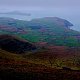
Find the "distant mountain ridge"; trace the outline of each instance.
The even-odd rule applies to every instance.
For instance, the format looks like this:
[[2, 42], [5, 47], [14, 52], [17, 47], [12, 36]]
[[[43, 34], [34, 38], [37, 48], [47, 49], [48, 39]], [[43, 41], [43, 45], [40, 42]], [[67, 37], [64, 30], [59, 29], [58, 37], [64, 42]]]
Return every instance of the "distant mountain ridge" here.
[[31, 16], [31, 14], [30, 13], [26, 13], [18, 11], [13, 11], [11, 12], [1, 12], [0, 14], [4, 14], [11, 15], [20, 15]]

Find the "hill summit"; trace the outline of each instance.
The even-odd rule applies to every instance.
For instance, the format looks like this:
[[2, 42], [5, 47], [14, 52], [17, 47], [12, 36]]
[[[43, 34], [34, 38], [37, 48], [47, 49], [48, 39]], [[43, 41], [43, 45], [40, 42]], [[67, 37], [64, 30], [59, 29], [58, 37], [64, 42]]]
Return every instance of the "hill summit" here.
[[56, 17], [43, 17], [45, 18], [40, 18], [34, 19], [31, 21], [38, 22], [43, 22], [41, 21], [46, 22], [47, 22], [50, 23], [48, 22], [55, 24], [67, 27], [67, 28], [71, 28], [69, 27], [74, 25], [70, 22], [64, 19], [63, 19]]

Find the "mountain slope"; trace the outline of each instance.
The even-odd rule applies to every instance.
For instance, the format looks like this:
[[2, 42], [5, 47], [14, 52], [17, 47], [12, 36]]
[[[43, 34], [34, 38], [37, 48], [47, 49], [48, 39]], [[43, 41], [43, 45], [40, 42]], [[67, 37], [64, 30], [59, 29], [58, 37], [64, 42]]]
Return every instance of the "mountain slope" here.
[[14, 36], [6, 35], [0, 35], [0, 48], [7, 51], [17, 53], [24, 53], [24, 52], [36, 49], [36, 48], [33, 44], [26, 41], [27, 40], [20, 39]]
[[[34, 19], [30, 21], [25, 21], [9, 18], [0, 18], [0, 24], [2, 27], [0, 27], [0, 34], [5, 34], [3, 33], [10, 34], [14, 34], [20, 36], [20, 37], [25, 39], [31, 42], [38, 43], [40, 44], [45, 43], [49, 45], [53, 45], [64, 46], [71, 46], [69, 47], [76, 46], [80, 46], [79, 44], [80, 42], [79, 42], [80, 40], [79, 35], [80, 37], [80, 32], [75, 31], [71, 29], [70, 30], [70, 26], [73, 26], [73, 24], [68, 21], [67, 20], [56, 17], [44, 17], [46, 18], [42, 18]], [[5, 25], [6, 28], [4, 28]]]

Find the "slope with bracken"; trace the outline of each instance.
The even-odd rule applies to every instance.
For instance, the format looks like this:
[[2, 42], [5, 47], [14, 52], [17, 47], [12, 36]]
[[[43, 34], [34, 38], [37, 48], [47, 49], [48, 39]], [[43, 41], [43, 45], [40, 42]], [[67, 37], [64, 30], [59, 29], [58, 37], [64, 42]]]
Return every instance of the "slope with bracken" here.
[[[80, 75], [80, 71], [76, 70], [59, 69], [51, 68], [51, 67], [40, 64], [39, 62], [37, 63], [31, 61], [30, 59], [31, 58], [27, 59], [28, 57], [26, 58], [24, 58], [22, 54], [16, 54], [8, 52], [4, 50], [0, 49], [0, 79], [3, 80], [7, 80], [5, 79], [10, 80], [15, 80], [15, 79], [19, 80], [23, 79], [21, 80], [28, 80], [26, 79], [31, 80], [35, 80], [33, 79], [38, 80], [75, 80], [73, 79], [78, 80], [80, 80], [80, 76], [78, 75]], [[35, 53], [35, 57], [39, 58], [39, 57], [38, 55], [37, 57]], [[42, 56], [41, 54], [43, 53], [40, 54], [40, 51], [39, 54]], [[45, 55], [44, 57], [46, 58]], [[47, 55], [47, 52], [46, 53]]]
[[[20, 38], [15, 37], [17, 36], [4, 35], [0, 35], [0, 42], [1, 40], [0, 46], [4, 46], [4, 45], [6, 46], [5, 49], [3, 48], [0, 49], [0, 79], [3, 80], [15, 80], [15, 79], [19, 80], [23, 79], [21, 80], [35, 80], [33, 79], [37, 80], [70, 80], [74, 78], [76, 80], [80, 80], [80, 73], [79, 68], [80, 70], [79, 63], [79, 59], [78, 59], [80, 55], [79, 52], [80, 54], [80, 49], [78, 48], [76, 49], [75, 47], [74, 49], [64, 46], [51, 46], [37, 50], [38, 51], [30, 51], [32, 50], [32, 46], [33, 46], [36, 47], [29, 42]], [[18, 47], [17, 45], [17, 50], [19, 49], [20, 51], [24, 49], [26, 47], [19, 47], [19, 46], [24, 44], [25, 43], [27, 47], [26, 46], [27, 51], [28, 49], [30, 50], [25, 52], [21, 52], [21, 54], [15, 54], [14, 55], [15, 51], [12, 51], [19, 41], [20, 43]], [[31, 46], [29, 46], [30, 44]], [[10, 50], [11, 48], [11, 52]], [[15, 49], [16, 51], [16, 48]], [[14, 53], [11, 53], [12, 52]], [[66, 79], [65, 78], [66, 76]]]

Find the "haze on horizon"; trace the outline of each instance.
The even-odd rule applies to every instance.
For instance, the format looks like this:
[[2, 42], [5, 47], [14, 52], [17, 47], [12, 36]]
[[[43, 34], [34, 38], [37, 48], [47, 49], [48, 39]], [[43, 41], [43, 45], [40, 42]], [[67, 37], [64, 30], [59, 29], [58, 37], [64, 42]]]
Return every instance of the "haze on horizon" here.
[[[79, 10], [80, 6], [80, 0], [0, 0], [0, 12], [5, 12], [14, 11], [18, 11], [26, 13], [30, 13], [32, 15], [29, 17], [28, 18], [46, 17], [53, 17], [51, 16], [55, 17], [59, 17], [67, 20], [74, 24], [74, 26], [72, 28], [78, 31], [80, 31], [80, 8]], [[27, 16], [24, 18], [27, 19]]]

